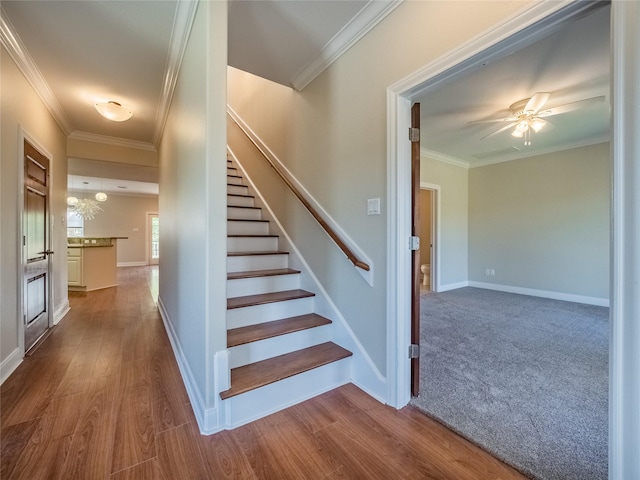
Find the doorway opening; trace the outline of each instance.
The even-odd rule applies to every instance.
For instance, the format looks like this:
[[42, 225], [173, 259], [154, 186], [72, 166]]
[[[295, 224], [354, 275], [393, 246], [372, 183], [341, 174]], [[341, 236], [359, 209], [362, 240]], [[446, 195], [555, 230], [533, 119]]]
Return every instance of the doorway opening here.
[[440, 191], [440, 186], [425, 182], [420, 182], [420, 194], [421, 230], [420, 239], [421, 277], [421, 291], [434, 292], [440, 291], [438, 287], [439, 269], [438, 255], [439, 247], [438, 241], [439, 223], [439, 217], [438, 210]]

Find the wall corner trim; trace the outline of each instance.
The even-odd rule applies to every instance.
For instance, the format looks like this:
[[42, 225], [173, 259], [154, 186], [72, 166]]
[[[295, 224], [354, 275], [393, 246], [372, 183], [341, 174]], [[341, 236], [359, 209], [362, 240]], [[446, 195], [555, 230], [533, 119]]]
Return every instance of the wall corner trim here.
[[161, 298], [158, 296], [158, 309], [171, 344], [189, 399], [201, 433], [206, 434], [212, 434], [222, 430], [218, 421], [219, 414], [216, 408], [206, 408], [204, 399], [198, 387], [178, 339], [170, 318]]

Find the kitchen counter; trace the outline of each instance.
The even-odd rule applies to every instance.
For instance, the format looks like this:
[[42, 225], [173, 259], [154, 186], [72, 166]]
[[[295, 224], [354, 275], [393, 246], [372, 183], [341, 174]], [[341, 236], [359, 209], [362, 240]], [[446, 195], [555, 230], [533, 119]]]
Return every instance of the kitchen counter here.
[[89, 291], [117, 286], [117, 239], [127, 239], [127, 237], [74, 237], [68, 239], [68, 289], [72, 291]]

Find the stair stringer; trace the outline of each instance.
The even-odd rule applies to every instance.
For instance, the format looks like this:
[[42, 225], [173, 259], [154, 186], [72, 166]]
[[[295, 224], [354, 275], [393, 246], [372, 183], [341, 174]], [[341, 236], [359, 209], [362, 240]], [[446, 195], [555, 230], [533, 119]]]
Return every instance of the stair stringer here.
[[255, 197], [256, 205], [263, 209], [263, 218], [270, 220], [272, 232], [280, 235], [280, 249], [289, 251], [289, 267], [300, 270], [300, 288], [314, 292], [315, 312], [332, 320], [333, 324], [332, 341], [352, 352], [350, 381], [376, 399], [382, 403], [386, 403], [387, 391], [387, 384], [385, 376], [381, 373], [372, 360], [342, 314], [318, 279], [284, 227], [265, 200], [260, 190], [250, 177], [230, 147], [228, 147], [228, 152], [242, 172], [251, 192]]

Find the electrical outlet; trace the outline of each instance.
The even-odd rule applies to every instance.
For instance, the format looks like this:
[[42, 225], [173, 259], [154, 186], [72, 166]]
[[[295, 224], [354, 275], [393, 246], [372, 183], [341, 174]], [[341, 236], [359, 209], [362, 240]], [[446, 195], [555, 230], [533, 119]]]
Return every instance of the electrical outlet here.
[[488, 276], [492, 273], [489, 273], [492, 271], [488, 268], [486, 268], [485, 273], [486, 276]]

